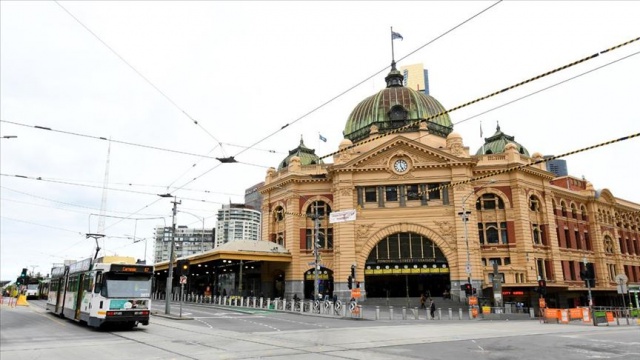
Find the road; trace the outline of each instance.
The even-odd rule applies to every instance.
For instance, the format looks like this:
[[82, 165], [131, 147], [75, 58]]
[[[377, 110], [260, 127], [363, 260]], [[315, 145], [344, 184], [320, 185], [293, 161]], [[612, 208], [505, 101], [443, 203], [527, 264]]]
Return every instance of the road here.
[[[81, 324], [56, 317], [46, 312], [42, 301], [31, 301], [29, 307], [10, 308], [5, 305], [0, 306], [0, 357], [4, 359], [56, 359], [74, 356], [96, 359], [320, 359], [458, 359], [471, 356], [475, 359], [553, 359], [582, 360], [591, 358], [640, 359], [640, 326], [602, 327], [579, 325], [542, 324], [537, 321], [428, 321], [424, 320], [394, 321], [352, 320], [259, 311], [239, 312], [228, 309], [189, 305], [183, 307], [183, 315], [191, 320], [177, 320], [154, 315], [151, 325], [124, 331], [93, 330]], [[174, 306], [171, 313], [178, 314], [178, 307]]]

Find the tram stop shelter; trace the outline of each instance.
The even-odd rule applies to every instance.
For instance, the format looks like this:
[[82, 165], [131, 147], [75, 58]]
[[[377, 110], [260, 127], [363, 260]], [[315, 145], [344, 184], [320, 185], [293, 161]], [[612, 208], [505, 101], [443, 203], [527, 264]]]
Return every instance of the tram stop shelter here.
[[[271, 241], [239, 240], [234, 240], [206, 252], [176, 258], [174, 263], [173, 292], [180, 292], [180, 275], [187, 276], [187, 282], [184, 286], [185, 293], [204, 296], [223, 295], [253, 296], [274, 298], [284, 296], [285, 271], [292, 261], [291, 253], [284, 247]], [[165, 261], [155, 264], [154, 276], [154, 292], [158, 295], [164, 295], [168, 273], [169, 262]], [[188, 270], [185, 275], [175, 266], [179, 260], [188, 260]]]

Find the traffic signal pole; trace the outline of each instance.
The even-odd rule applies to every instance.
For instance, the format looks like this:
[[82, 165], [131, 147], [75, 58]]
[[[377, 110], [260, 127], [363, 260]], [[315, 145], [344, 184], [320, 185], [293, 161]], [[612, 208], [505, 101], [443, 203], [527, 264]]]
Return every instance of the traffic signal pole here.
[[319, 216], [316, 214], [314, 217], [314, 276], [314, 301], [318, 300], [319, 292], [319, 233]]
[[168, 274], [166, 287], [165, 306], [165, 314], [170, 315], [170, 298], [172, 293], [173, 273], [174, 265], [173, 267], [174, 257], [174, 248], [176, 228], [176, 222], [177, 206], [179, 203], [174, 195], [173, 207], [172, 224], [172, 233], [170, 245], [170, 252], [168, 270]]

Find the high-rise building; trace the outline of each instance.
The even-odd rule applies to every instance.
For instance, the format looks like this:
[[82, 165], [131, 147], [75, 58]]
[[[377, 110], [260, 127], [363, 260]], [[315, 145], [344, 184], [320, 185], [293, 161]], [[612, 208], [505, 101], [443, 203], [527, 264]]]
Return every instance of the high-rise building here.
[[422, 62], [418, 64], [414, 64], [399, 67], [403, 77], [403, 86], [410, 88], [414, 90], [422, 92], [427, 95], [429, 95], [429, 87], [428, 70], [424, 69]]
[[223, 206], [218, 210], [216, 230], [215, 247], [217, 247], [228, 242], [235, 240], [260, 240], [261, 216], [261, 211], [250, 209], [244, 204], [229, 204]]
[[260, 187], [264, 185], [264, 182], [260, 182], [249, 188], [245, 190], [245, 195], [244, 202], [247, 208], [257, 210], [261, 210], [262, 198], [262, 194], [258, 191]]
[[[190, 228], [181, 225], [176, 227], [176, 235], [174, 243], [174, 256], [177, 258], [195, 254], [213, 249], [215, 229]], [[155, 229], [155, 263], [169, 260], [170, 251], [172, 227], [157, 226]]]
[[[568, 171], [567, 167], [566, 160], [562, 159], [553, 159], [555, 160], [550, 160], [546, 162], [546, 165], [547, 171], [551, 172], [557, 176], [557, 177], [566, 176], [568, 175]], [[553, 156], [548, 155], [544, 156], [545, 160]]]

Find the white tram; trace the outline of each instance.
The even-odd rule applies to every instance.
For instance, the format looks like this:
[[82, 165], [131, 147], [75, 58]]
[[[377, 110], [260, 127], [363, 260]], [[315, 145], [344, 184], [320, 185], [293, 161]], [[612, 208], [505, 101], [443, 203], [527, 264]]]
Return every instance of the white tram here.
[[78, 321], [86, 322], [89, 326], [98, 327], [104, 324], [111, 323], [133, 327], [140, 323], [148, 326], [151, 306], [151, 278], [153, 274], [153, 266], [135, 264], [135, 259], [127, 257], [104, 257], [94, 260], [88, 259], [65, 266], [53, 268], [51, 274], [51, 279], [47, 301], [46, 309], [58, 315]]

